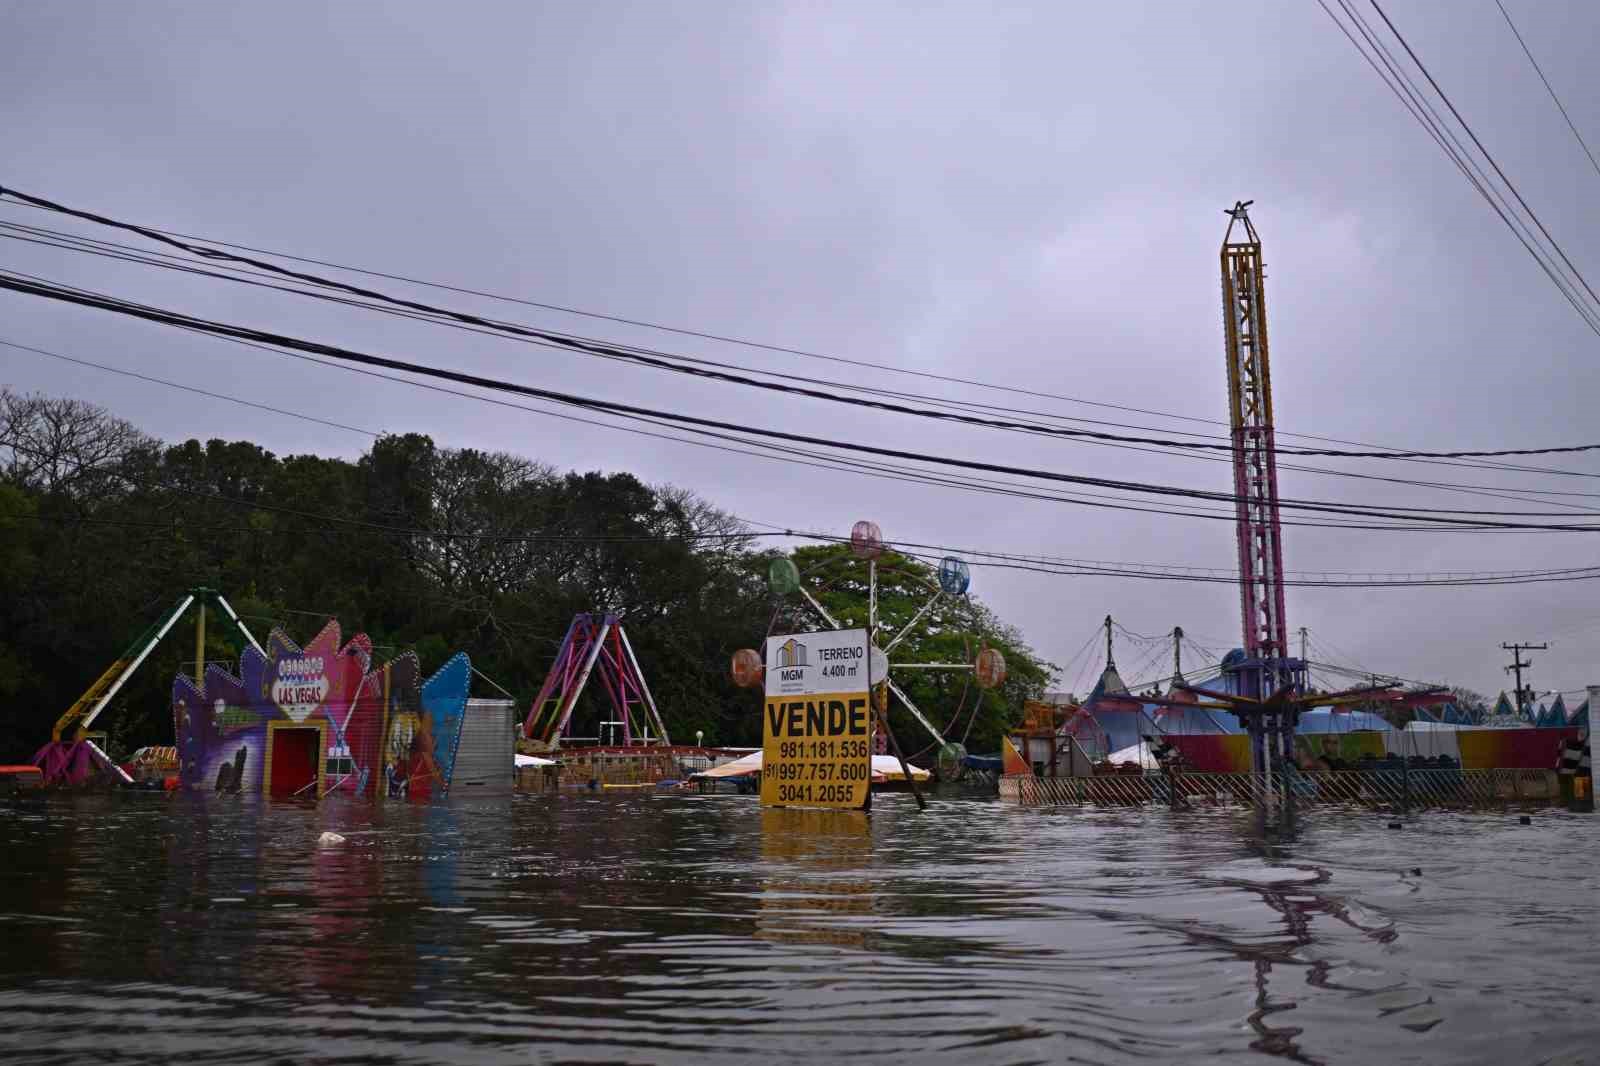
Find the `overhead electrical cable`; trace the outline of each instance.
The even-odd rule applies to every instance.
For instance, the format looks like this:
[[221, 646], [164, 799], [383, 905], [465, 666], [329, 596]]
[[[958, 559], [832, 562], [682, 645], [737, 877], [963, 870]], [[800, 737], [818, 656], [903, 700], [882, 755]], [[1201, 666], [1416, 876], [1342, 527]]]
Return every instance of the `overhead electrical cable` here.
[[[640, 428], [627, 422], [673, 429], [671, 423], [639, 416], [604, 413], [625, 421], [622, 425], [457, 389], [321, 359], [301, 353], [231, 337], [215, 337], [202, 333], [207, 337], [349, 373], [356, 373], [395, 383], [544, 416], [759, 459], [833, 471], [841, 470], [860, 476], [973, 492], [1166, 516], [1210, 518], [1232, 522], [1232, 511], [1178, 510], [1127, 503], [1126, 498], [1091, 492], [1072, 494], [1042, 491], [1025, 483], [967, 476], [958, 480], [941, 472], [879, 461], [870, 464], [849, 458], [711, 431], [698, 431], [700, 435], [748, 446], [736, 447]], [[1471, 532], [1465, 529], [1352, 522], [1334, 520], [1289, 520], [1283, 524], [1300, 527], [1382, 531]], [[18, 344], [21, 349], [98, 367], [94, 364]], [[179, 388], [176, 384], [143, 376], [147, 380]], [[232, 397], [220, 397], [234, 402], [249, 403]]]
[[[840, 395], [838, 390], [766, 381], [720, 369], [707, 360], [694, 360], [685, 366], [676, 361], [685, 357], [648, 354], [638, 349], [521, 326], [459, 312], [426, 309], [409, 301], [379, 296], [380, 302], [394, 302], [422, 320], [433, 321], [437, 315], [478, 332], [511, 336], [562, 349], [575, 350], [603, 358], [626, 361], [661, 370], [839, 404], [872, 408], [896, 414], [958, 422], [980, 427], [1094, 441], [1232, 453], [1232, 442], [1187, 441], [1065, 427], [967, 414], [959, 410], [918, 407], [886, 400]], [[1364, 452], [1324, 449], [1277, 449], [1279, 454], [1347, 458], [1407, 459], [1586, 453], [1600, 450], [1600, 443], [1552, 448], [1445, 452]], [[370, 309], [381, 308], [294, 287], [250, 281], [265, 288]], [[191, 271], [224, 280], [239, 281], [243, 279], [212, 271]], [[337, 283], [329, 283], [335, 288], [354, 289]], [[885, 390], [860, 390], [883, 395]], [[780, 375], [801, 381], [795, 375]]]
[[1600, 311], [1587, 301], [1545, 245], [1461, 138], [1373, 26], [1356, 9], [1354, 0], [1336, 0], [1415, 107], [1413, 113], [1433, 135], [1435, 141], [1453, 161], [1466, 179], [1492, 207], [1563, 295], [1593, 329], [1600, 331]]
[[1578, 129], [1511, 17], [1501, 0], [1494, 0], [1512, 32], [1562, 116], [1573, 135], [1589, 160], [1593, 169], [1600, 177], [1600, 163]]
[[[220, 336], [242, 338], [367, 366], [376, 366], [472, 386], [543, 399], [594, 411], [640, 415], [669, 421], [697, 433], [704, 429], [715, 429], [890, 458], [929, 462], [958, 469], [1017, 475], [1048, 481], [1163, 496], [1228, 503], [1236, 498], [1228, 493], [1069, 474], [868, 445], [862, 443], [758, 427], [534, 387], [479, 375], [358, 352], [347, 348], [204, 319], [111, 297], [91, 295], [62, 286], [23, 279], [13, 274], [0, 274], [0, 288]], [[1407, 521], [1414, 523], [1482, 529], [1533, 530], [1555, 532], [1598, 532], [1598, 525], [1515, 522], [1459, 515], [1494, 515], [1498, 512], [1400, 507], [1379, 509], [1316, 501], [1282, 499], [1279, 506], [1328, 514]]]
[[[1400, 485], [1524, 502], [1531, 496], [1560, 496], [1600, 498], [1600, 494], [1501, 486], [1480, 485], [1427, 481], [1288, 463], [1282, 463], [1279, 468], [1327, 476], [1374, 481]], [[964, 401], [949, 401], [941, 398], [843, 383], [836, 383], [837, 387], [873, 394], [908, 398], [948, 409], [976, 408], [985, 410], [1008, 411], [1040, 417], [1105, 425], [1118, 425], [1104, 420], [1079, 419], [1035, 411], [1026, 411]], [[1084, 443], [1161, 455], [1173, 456], [1231, 464], [1231, 457], [1185, 451], [1164, 451], [1160, 449], [1105, 440], [1085, 440]], [[1589, 510], [1600, 514], [1600, 509], [1554, 500], [1545, 502], [1579, 511]], [[1487, 469], [1501, 469], [1500, 464], [1446, 464], [1451, 465], [1471, 465]], [[761, 370], [753, 371], [790, 379], [796, 376]], [[425, 321], [436, 322], [435, 318], [407, 314], [406, 317], [422, 317]], [[375, 310], [389, 310], [380, 306], [359, 304]], [[1014, 431], [1029, 432], [1033, 430], [1017, 426]], [[475, 332], [488, 332], [456, 324], [458, 328], [468, 328]], [[671, 356], [701, 362], [709, 362], [689, 357]], [[0, 223], [0, 230], [15, 224]], [[120, 257], [139, 261], [143, 261], [142, 257]], [[1539, 471], [1566, 474], [1571, 473], [1566, 471]], [[210, 275], [211, 271], [190, 271]], [[68, 247], [51, 243], [50, 247]], [[1511, 468], [1517, 469], [1536, 470], [1540, 468]], [[22, 227], [32, 231], [37, 227]], [[0, 237], [10, 236], [0, 231]], [[162, 256], [166, 253], [150, 253]], [[529, 342], [547, 346], [540, 342]], [[283, 288], [275, 285], [269, 288]]]
[[[1539, 515], [1541, 512], [1528, 512], [1524, 511], [1510, 512], [1467, 512], [1460, 509], [1443, 509], [1443, 514], [1503, 514], [1522, 515], [1522, 517], [1530, 517], [1530, 515]], [[101, 298], [112, 299], [102, 293], [96, 293], [92, 290], [85, 290], [85, 288], [75, 287], [60, 287], [76, 293], [91, 293], [91, 295], [101, 296]], [[21, 274], [21, 272], [12, 272], [20, 277], [26, 277], [30, 279], [38, 280], [38, 282], [49, 283], [47, 279], [38, 279], [37, 275], [33, 275]], [[1426, 512], [1431, 510], [1423, 507], [1402, 507], [1408, 511]], [[1550, 512], [1543, 512], [1541, 513], [1549, 517]], [[310, 362], [318, 362], [318, 360], [310, 360]], [[483, 399], [483, 397], [475, 397], [475, 399]], [[586, 421], [586, 419], [578, 419], [578, 421]], [[237, 342], [237, 338], [223, 338], [226, 339], [235, 339]], [[520, 407], [520, 405], [514, 405], [514, 407]], [[407, 383], [410, 384], [420, 384], [418, 383]], [[286, 354], [291, 354], [291, 352], [286, 352]], [[471, 394], [461, 394], [465, 396]], [[643, 421], [648, 421], [648, 419], [643, 419]], [[1358, 529], [1364, 527], [1354, 527]]]
[[[1559, 490], [1543, 490], [1497, 486], [1477, 486], [1414, 481], [1410, 479], [1385, 478], [1376, 475], [1286, 464], [1282, 467], [1326, 475], [1386, 481], [1401, 484], [1511, 498], [1526, 495], [1586, 495], [1581, 493], [1564, 493]], [[139, 262], [155, 262], [151, 257], [174, 260], [182, 263], [201, 262], [166, 253], [136, 249], [132, 246], [45, 229], [11, 223], [0, 222], [0, 228], [11, 228], [30, 233], [63, 238], [66, 243], [49, 245], [80, 251], [93, 251], [99, 248], [113, 248], [126, 250], [131, 254], [114, 257]], [[1469, 461], [1411, 458], [1402, 461], [1432, 465], [1458, 466], [1497, 471], [1511, 471], [1585, 477], [1600, 477], [1586, 473], [1490, 461]], [[976, 403], [972, 401], [949, 401], [939, 398], [845, 383], [839, 387], [875, 394], [918, 399], [939, 406], [960, 408], [967, 407], [1016, 413], [1017, 409]], [[458, 323], [442, 321], [436, 316], [421, 314], [364, 302], [340, 299], [335, 301], [371, 310], [379, 310], [440, 324], [452, 325], [475, 332], [489, 332]], [[628, 345], [628, 351], [639, 351], [669, 359], [675, 359], [717, 366], [733, 366], [737, 369], [751, 369], [728, 364]], [[1102, 420], [1085, 419], [1043, 412], [1023, 411], [1018, 412], [1043, 417], [1104, 425], [1122, 425]], [[210, 264], [215, 268], [245, 274], [248, 279], [254, 279], [261, 274], [247, 267], [225, 264]], [[1106, 441], [1090, 440], [1084, 442], [1139, 451], [1156, 451], [1149, 448]], [[1155, 452], [1159, 454], [1174, 454], [1225, 462], [1226, 458], [1179, 451], [1175, 452]], [[799, 380], [796, 376], [755, 368], [751, 372]], [[1284, 433], [1309, 439], [1327, 440], [1342, 443], [1362, 443], [1342, 441], [1338, 438], [1318, 437], [1314, 435]], [[213, 269], [201, 270], [184, 267], [187, 272], [217, 277]], [[293, 292], [301, 292], [278, 285], [265, 285], [261, 287]], [[547, 347], [557, 347], [518, 336], [517, 339]], [[1193, 421], [1211, 421], [1179, 415], [1168, 416]], [[906, 373], [922, 374], [918, 371], [902, 371]], [[580, 340], [592, 340], [589, 338], [574, 338]], [[30, 203], [19, 206], [36, 206]], [[1516, 495], [1506, 497], [1506, 492]], [[1187, 433], [1196, 437], [1201, 434]], [[1089, 404], [1096, 401], [1081, 401]], [[158, 263], [164, 267], [170, 264]]]
[[1363, 46], [1323, 0], [1317, 0], [1356, 49], [1458, 169], [1464, 178], [1491, 207], [1593, 332], [1600, 333], [1600, 313], [1588, 305], [1527, 225], [1416, 83], [1349, 0], [1335, 0], [1367, 43]]
[[[1324, 0], [1317, 2], [1367, 62], [1513, 234], [1591, 330], [1600, 336], [1600, 313], [1591, 288], [1484, 147], [1375, 0], [1372, 5], [1482, 155], [1545, 238], [1542, 242], [1434, 107], [1431, 102], [1349, 0], [1334, 0], [1366, 42], [1364, 46]], [[1586, 301], [1580, 287], [1590, 294]]]
[[[705, 378], [830, 402], [877, 409], [901, 414], [959, 422], [988, 428], [1021, 429], [1049, 435], [1155, 445], [1161, 447], [1232, 451], [1232, 443], [1209, 443], [1106, 433], [1093, 430], [1052, 427], [916, 407], [796, 385], [766, 381], [700, 365], [681, 365], [673, 361], [611, 344], [499, 321], [467, 312], [446, 309], [300, 271], [212, 247], [190, 243], [132, 223], [120, 221], [10, 189], [0, 188], [0, 196], [9, 196], [85, 220], [134, 233], [209, 260], [243, 263], [277, 275], [427, 315], [438, 316], [464, 324], [589, 353]], [[1600, 450], [1600, 442], [1537, 449], [1365, 451], [1326, 449], [1277, 449], [1279, 454], [1369, 459], [1462, 458], [1584, 453]], [[302, 295], [325, 298], [325, 294], [289, 289]], [[240, 279], [218, 273], [229, 281]]]
[[1403, 35], [1376, 0], [1370, 0], [1372, 7], [1379, 15], [1434, 90], [1498, 176], [1574, 276], [1581, 284], [1591, 299], [1600, 304], [1600, 298], [1544, 224], [1478, 137]]
[[[1225, 427], [1229, 424], [1222, 420], [1158, 411], [1104, 401], [1098, 401], [862, 360], [646, 321], [640, 319], [589, 311], [394, 273], [381, 271], [170, 230], [146, 227], [161, 234], [349, 272], [545, 310], [767, 351], [1010, 393], [1041, 399], [1047, 399]], [[15, 206], [51, 211], [55, 208], [18, 200]], [[1291, 435], [1342, 443], [1356, 443], [1283, 431], [1282, 435]]]
[[[1317, 577], [1326, 581], [1336, 575], [1341, 578], [1364, 576], [1363, 586], [1374, 587], [1434, 583], [1444, 580], [1480, 581], [1581, 573], [1591, 568], [1570, 568], [1565, 570], [1483, 572], [1458, 571], [1439, 573], [1375, 574], [1371, 572], [1327, 571], [1288, 571], [1289, 576]], [[378, 436], [371, 431], [241, 399], [91, 362], [0, 339], [0, 344], [98, 369], [119, 373], [164, 386], [200, 393], [208, 397], [264, 409], [276, 414], [299, 418], [371, 436]], [[1101, 572], [1117, 572], [1135, 567], [1154, 568], [1163, 564], [1135, 564], [1045, 556], [1019, 556], [1012, 554], [1004, 558], [1055, 566], [1092, 567]], [[1219, 568], [1166, 565], [1163, 573], [1149, 575], [1198, 580], [1237, 581], [1237, 573]], [[902, 546], [987, 555], [997, 554], [975, 549], [923, 544], [912, 542]], [[812, 539], [828, 539], [827, 535], [809, 533], [801, 534], [785, 529], [783, 535], [802, 536]], [[1140, 640], [1166, 640], [1161, 638], [1139, 636], [1118, 625], [1121, 631]], [[756, 522], [747, 524], [764, 525], [773, 530], [782, 528]], [[687, 443], [700, 443], [682, 438], [671, 438]]]
[[[992, 390], [1219, 426], [1227, 426], [1224, 421], [1068, 396], [971, 379], [960, 378], [891, 365], [851, 359], [787, 347], [571, 308], [391, 273], [369, 270], [344, 264], [172, 231], [146, 227], [167, 236], [199, 241], [305, 263], [491, 299], [707, 339], [758, 349], [871, 368], [889, 372], [969, 385]], [[1470, 461], [1414, 458], [1405, 461], [1430, 465], [1455, 466], [1477, 469], [1557, 474], [1569, 476], [1600, 477], [1593, 475], [1493, 461]], [[1371, 448], [1381, 447], [1370, 443], [1333, 437], [1280, 430], [1278, 435]], [[133, 246], [73, 235], [65, 235], [86, 244], [132, 250]], [[13, 206], [49, 211], [55, 210], [40, 204], [16, 201]], [[147, 251], [141, 254], [167, 256], [163, 253]], [[1529, 493], [1541, 490], [1522, 489]]]
[[1452, 126], [1434, 105], [1428, 93], [1420, 86], [1378, 33], [1356, 9], [1353, 0], [1337, 0], [1407, 95], [1422, 110], [1413, 112], [1435, 135], [1436, 142], [1456, 164], [1468, 181], [1492, 207], [1567, 299], [1593, 329], [1600, 329], [1600, 311], [1578, 291], [1578, 287], [1501, 189], [1485, 170], [1475, 153], [1465, 145]]
[[[879, 462], [871, 464], [839, 456], [708, 431], [698, 431], [704, 436], [751, 446], [741, 448], [589, 418], [390, 375], [340, 363], [327, 362], [293, 351], [287, 351], [235, 338], [214, 338], [275, 354], [303, 360], [321, 366], [544, 416], [748, 457], [837, 472], [842, 470], [859, 476], [1058, 503], [1077, 503], [1087, 506], [1167, 516], [1213, 518], [1232, 521], [1231, 512], [1158, 508], [1123, 502], [1098, 503], [1094, 500], [1122, 501], [1126, 498], [1094, 493], [1067, 494], [1038, 491], [1016, 482], [971, 477], [960, 479], [915, 467]], [[1289, 521], [1284, 524], [1316, 528], [1413, 531], [1432, 527], [1329, 521]], [[607, 414], [608, 416], [647, 425], [671, 428], [671, 423], [637, 416]], [[56, 356], [25, 345], [18, 348]], [[174, 384], [145, 376], [145, 380]], [[247, 403], [230, 397], [221, 397], [236, 402]], [[1468, 531], [1448, 529], [1444, 532]]]
[[207, 397], [258, 409], [271, 413], [299, 419], [375, 438], [383, 435], [378, 432], [219, 393], [196, 387], [39, 348], [0, 338], [0, 345], [106, 372], [145, 381]]

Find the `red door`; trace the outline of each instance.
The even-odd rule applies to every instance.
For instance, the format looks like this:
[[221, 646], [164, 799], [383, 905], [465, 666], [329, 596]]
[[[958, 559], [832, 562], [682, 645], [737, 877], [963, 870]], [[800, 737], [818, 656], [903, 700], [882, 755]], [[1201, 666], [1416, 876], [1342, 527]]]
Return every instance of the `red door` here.
[[315, 789], [311, 787], [317, 776], [321, 732], [315, 729], [278, 729], [273, 732], [271, 753], [270, 794], [274, 797], [288, 797], [298, 794], [304, 797], [315, 798]]

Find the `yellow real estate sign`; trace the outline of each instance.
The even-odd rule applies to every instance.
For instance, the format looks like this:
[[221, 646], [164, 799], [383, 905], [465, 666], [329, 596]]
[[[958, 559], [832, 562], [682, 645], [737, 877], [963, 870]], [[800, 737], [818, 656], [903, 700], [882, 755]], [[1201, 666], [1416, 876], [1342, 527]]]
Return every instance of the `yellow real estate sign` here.
[[798, 806], [860, 808], [866, 805], [871, 772], [872, 713], [868, 698], [870, 663], [866, 630], [860, 629], [799, 634], [768, 641], [761, 800], [763, 806]]

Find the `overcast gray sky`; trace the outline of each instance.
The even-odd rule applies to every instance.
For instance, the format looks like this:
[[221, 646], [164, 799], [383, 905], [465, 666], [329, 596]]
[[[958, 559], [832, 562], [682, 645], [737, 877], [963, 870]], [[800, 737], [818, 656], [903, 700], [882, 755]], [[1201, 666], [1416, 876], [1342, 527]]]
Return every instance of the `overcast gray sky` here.
[[[1596, 338], [1313, 1], [1088, 4], [0, 2], [0, 113], [7, 141], [0, 184], [156, 226], [698, 330], [1196, 418], [1227, 418], [1216, 263], [1228, 204], [1250, 197], [1265, 247], [1278, 429], [1435, 450], [1595, 442]], [[444, 445], [510, 450], [569, 468], [619, 470], [690, 487], [746, 519], [839, 531], [870, 516], [894, 539], [1087, 558], [1232, 568], [1233, 525], [936, 489], [737, 456], [514, 412], [10, 294], [0, 296], [0, 337], [380, 431], [427, 431]], [[0, 264], [224, 319], [593, 395], [990, 461], [1231, 491], [1226, 464], [922, 422], [746, 390], [4, 241]], [[1366, 668], [1501, 690], [1502, 640], [1551, 640], [1532, 677], [1540, 689], [1599, 683], [1600, 583], [1457, 589], [1289, 590], [1289, 624]], [[1600, 277], [1600, 182], [1490, 0], [1394, 1], [1384, 6], [1580, 269]], [[1184, 628], [1212, 647], [1238, 643], [1238, 593], [1230, 586], [1037, 575], [978, 567], [973, 588], [1047, 656], [1065, 665], [1106, 612], [1141, 634]], [[360, 453], [368, 438], [0, 348], [0, 383], [93, 400], [164, 438], [248, 437], [277, 452]], [[1284, 559], [1289, 570], [1476, 570], [1593, 564], [1594, 535], [1360, 532], [1288, 528]], [[933, 382], [415, 289], [407, 294], [558, 329], [848, 381], [1174, 430], [1216, 427]], [[1600, 143], [1600, 5], [1505, 0], [1580, 131]], [[1284, 470], [1284, 496], [1440, 507], [1552, 508]], [[1307, 460], [1323, 466], [1485, 485], [1600, 493], [1594, 480], [1391, 463]], [[36, 210], [0, 206], [1, 219], [56, 225]], [[1119, 658], [1130, 675], [1148, 654], [1129, 645]], [[1600, 473], [1590, 458], [1551, 465]]]

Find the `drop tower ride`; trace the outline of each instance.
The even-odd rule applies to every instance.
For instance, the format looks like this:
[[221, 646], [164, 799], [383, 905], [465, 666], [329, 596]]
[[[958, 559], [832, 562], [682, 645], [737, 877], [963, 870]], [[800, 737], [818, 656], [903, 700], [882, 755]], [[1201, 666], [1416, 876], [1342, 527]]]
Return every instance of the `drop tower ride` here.
[[1291, 753], [1298, 709], [1285, 699], [1305, 689], [1305, 663], [1290, 657], [1284, 595], [1282, 543], [1261, 241], [1247, 213], [1252, 201], [1240, 201], [1226, 212], [1231, 217], [1220, 251], [1226, 366], [1228, 383], [1244, 661], [1236, 666], [1237, 694], [1261, 702], [1257, 712], [1241, 714], [1252, 737], [1257, 770], [1266, 768], [1274, 739], [1282, 756]]

